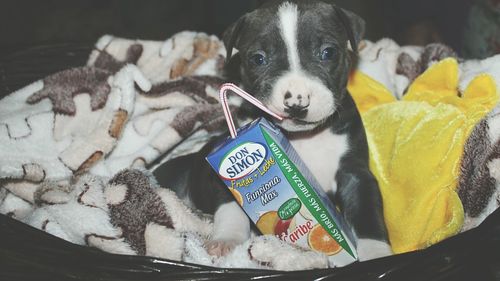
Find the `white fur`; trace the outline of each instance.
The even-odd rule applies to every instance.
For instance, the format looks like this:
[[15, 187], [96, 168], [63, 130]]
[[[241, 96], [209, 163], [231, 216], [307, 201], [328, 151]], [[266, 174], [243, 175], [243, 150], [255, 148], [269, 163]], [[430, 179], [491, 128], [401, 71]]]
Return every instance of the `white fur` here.
[[[330, 132], [328, 128], [312, 136], [308, 136], [307, 138], [294, 139], [290, 140], [292, 145], [316, 179], [325, 191], [325, 192], [330, 191], [336, 192], [337, 186], [335, 179], [341, 157], [347, 152], [348, 148], [347, 135], [337, 135]], [[328, 166], [324, 164], [328, 162]]]
[[183, 256], [183, 261], [190, 263], [194, 263], [202, 265], [214, 266], [215, 259], [208, 253], [204, 245], [205, 240], [197, 234], [192, 232], [184, 232], [183, 234], [185, 238], [185, 253]]
[[299, 270], [319, 268], [328, 268], [328, 259], [324, 254], [312, 251], [305, 251], [300, 248], [290, 244], [284, 243], [273, 236], [259, 236], [254, 239], [250, 249], [251, 255], [257, 260], [261, 262], [266, 262], [272, 264], [273, 268], [280, 270]]
[[483, 60], [470, 60], [460, 64], [460, 81], [459, 88], [461, 92], [464, 92], [467, 87], [470, 83], [477, 75], [484, 74], [489, 74], [495, 81], [498, 89], [500, 86], [500, 54], [487, 58]]
[[200, 234], [204, 236], [208, 236], [212, 230], [212, 226], [211, 223], [193, 214], [192, 210], [185, 205], [179, 200], [174, 192], [168, 189], [164, 188], [159, 188], [155, 190], [162, 200], [167, 211], [170, 216], [177, 231], [186, 231], [195, 232]]
[[296, 71], [300, 70], [300, 60], [297, 45], [297, 34], [298, 12], [297, 5], [286, 2], [282, 5], [281, 5], [278, 11], [278, 15], [280, 23], [280, 29], [281, 35], [285, 43], [287, 49], [288, 59], [291, 69]]
[[107, 35], [104, 35], [100, 38], [98, 40], [96, 44], [95, 45], [96, 49], [97, 49], [102, 51], [106, 49], [106, 48], [111, 42], [114, 38], [114, 36], [106, 34]]
[[237, 203], [233, 201], [233, 202], [222, 204], [217, 210], [214, 215], [214, 223], [213, 232], [210, 238], [210, 240], [205, 243], [205, 247], [210, 255], [217, 257], [224, 256], [233, 251], [235, 247], [247, 240], [250, 236], [250, 225], [248, 217]]
[[0, 214], [7, 214], [11, 213], [14, 218], [19, 220], [23, 219], [32, 213], [34, 208], [30, 203], [22, 199], [11, 193], [7, 193], [6, 197], [0, 203]]
[[119, 184], [121, 185], [111, 185], [107, 186], [104, 190], [104, 195], [106, 199], [106, 203], [110, 205], [116, 205], [121, 203], [125, 200], [127, 192], [127, 186], [125, 185]]
[[128, 65], [122, 69], [114, 76], [108, 79], [111, 90], [105, 105], [102, 109], [93, 111], [90, 106], [90, 96], [87, 94], [81, 94], [74, 97], [74, 101], [77, 108], [75, 116], [56, 115], [54, 125], [54, 129], [53, 138], [58, 141], [63, 142], [63, 140], [73, 140], [70, 144], [63, 148], [60, 148], [59, 158], [67, 167], [76, 170], [92, 155], [97, 151], [101, 151], [105, 154], [111, 151], [116, 145], [117, 139], [109, 134], [109, 129], [112, 125], [116, 112], [121, 110], [125, 111], [130, 115], [134, 111], [136, 92], [136, 83], [143, 91], [148, 91], [151, 87], [151, 83], [145, 78], [137, 67], [132, 65]]
[[490, 172], [490, 176], [496, 180], [498, 182], [500, 182], [500, 159], [497, 158], [490, 161], [487, 166]]
[[404, 76], [396, 73], [396, 68], [399, 55], [404, 52], [410, 56], [416, 61], [418, 61], [423, 51], [423, 47], [411, 46], [400, 46], [394, 41], [388, 38], [384, 38], [374, 43], [367, 40], [364, 41], [365, 47], [360, 51], [357, 69], [385, 86], [397, 99], [401, 99], [405, 90], [408, 86], [410, 81]]
[[[46, 224], [46, 231], [51, 234], [62, 238], [73, 243], [85, 245], [85, 235], [90, 234], [95, 234], [99, 236], [114, 238], [121, 236], [121, 231], [115, 228], [110, 221], [108, 211], [103, 192], [104, 182], [100, 179], [94, 177], [87, 174], [82, 176], [74, 186], [69, 194], [64, 198], [63, 194], [66, 187], [60, 187], [55, 184], [43, 196], [49, 201], [57, 204], [48, 205], [44, 204], [23, 220], [25, 222], [37, 228], [42, 229]], [[81, 199], [83, 204], [77, 201]]]
[[137, 253], [131, 248], [129, 244], [127, 244], [123, 238], [109, 239], [111, 238], [103, 238], [96, 236], [90, 235], [88, 238], [88, 245], [102, 250], [111, 253], [125, 255], [137, 255]]
[[54, 223], [58, 226], [45, 230], [51, 234], [57, 236], [76, 244], [85, 245], [85, 234], [94, 233], [101, 236], [110, 237], [118, 237], [121, 233], [109, 222], [109, 216], [105, 207], [97, 208], [87, 207], [76, 202], [77, 196], [74, 196], [74, 200], [64, 204], [46, 205], [38, 209], [31, 215], [25, 219], [25, 222], [40, 229], [47, 220]]
[[147, 256], [172, 259], [173, 260], [181, 260], [184, 248], [184, 240], [181, 234], [172, 229], [170, 229], [164, 226], [153, 223], [149, 223], [146, 227], [145, 231], [146, 253]]
[[70, 199], [71, 201], [71, 196], [67, 193], [63, 191], [59, 190], [50, 190], [42, 194], [40, 197], [44, 202], [47, 202], [51, 204], [62, 204], [67, 203]]
[[386, 242], [370, 239], [359, 239], [357, 242], [357, 249], [359, 261], [365, 261], [392, 255], [393, 253], [389, 244], [385, 243]]
[[[302, 98], [303, 104], [309, 104], [307, 117], [300, 119], [308, 124], [298, 123], [290, 119], [286, 119], [280, 123], [280, 126], [289, 131], [305, 131], [313, 129], [334, 112], [335, 108], [333, 94], [320, 80], [307, 74], [301, 69], [299, 52], [297, 43], [298, 41], [298, 34], [297, 29], [299, 13], [296, 5], [287, 2], [280, 6], [278, 13], [280, 33], [282, 38], [286, 45], [288, 61], [291, 69], [278, 78], [273, 88], [268, 106], [282, 116], [286, 117], [285, 108], [285, 103], [289, 106], [294, 103], [299, 104], [299, 94]], [[288, 92], [292, 95], [289, 99], [285, 100], [285, 96]]]
[[71, 171], [58, 159], [59, 149], [65, 145], [53, 139], [53, 132], [54, 114], [51, 110], [51, 103], [48, 98], [34, 105], [26, 105], [26, 99], [32, 94], [43, 87], [43, 82], [36, 82], [4, 98], [0, 104], [0, 153], [3, 157], [0, 158], [0, 178], [22, 179], [24, 175], [23, 165], [30, 163], [36, 163], [45, 171], [46, 179], [67, 178], [71, 176]]
[[497, 133], [500, 132], [500, 116], [492, 116], [488, 121], [488, 137], [491, 143], [493, 144], [497, 143], [500, 137], [500, 134]]
[[[142, 95], [138, 95], [134, 93], [133, 108], [127, 111], [129, 120], [125, 125], [120, 140], [113, 150], [105, 158], [94, 165], [91, 170], [92, 174], [110, 177], [121, 170], [129, 167], [134, 163], [144, 162], [150, 164], [157, 159], [166, 154], [163, 149], [169, 150], [173, 148], [173, 153], [168, 153], [169, 157], [180, 149], [192, 152], [204, 144], [198, 145], [204, 140], [210, 138], [200, 138], [207, 135], [206, 130], [195, 136], [194, 144], [183, 146], [187, 142], [176, 133], [174, 134], [172, 128], [168, 126], [179, 111], [190, 105], [188, 99], [183, 99], [175, 94], [170, 94], [163, 97], [158, 97], [154, 102]], [[143, 51], [137, 65], [145, 78], [154, 84], [170, 81], [170, 74], [173, 66], [181, 60], [193, 60], [193, 44], [201, 40], [214, 45], [220, 55], [226, 54], [222, 43], [214, 36], [210, 36], [205, 34], [185, 31], [174, 35], [164, 42], [139, 40], [129, 40], [115, 37], [106, 47], [106, 51], [117, 59], [123, 59], [129, 47], [133, 44], [138, 43], [142, 45]], [[193, 75], [216, 75], [217, 71], [215, 67], [219, 57], [215, 56], [210, 58], [204, 58], [205, 62], [194, 70]], [[124, 91], [128, 91], [128, 85], [123, 84]], [[236, 99], [236, 96], [230, 96], [230, 100]], [[52, 103], [47, 98], [48, 106]], [[131, 73], [123, 73], [125, 77]], [[114, 82], [121, 83], [116, 78]], [[218, 98], [217, 92], [213, 97]], [[109, 40], [104, 37], [103, 42]], [[202, 59], [199, 55], [196, 59]], [[135, 74], [131, 77], [137, 78]], [[180, 142], [183, 145], [177, 146]]]
[[9, 136], [13, 138], [20, 138], [29, 136], [32, 131], [31, 126], [27, 121], [29, 117], [38, 114], [48, 112], [52, 109], [52, 105], [49, 99], [45, 99], [34, 105], [29, 105], [25, 102], [28, 97], [44, 88], [44, 84], [43, 81], [37, 81], [3, 98], [0, 104], [0, 124], [8, 127]]
[[93, 51], [89, 57], [87, 64], [90, 65], [94, 64], [98, 56], [100, 55], [101, 51], [104, 51], [109, 44], [114, 40], [114, 37], [111, 35], [103, 35], [102, 37], [98, 39], [97, 43], [95, 45], [95, 49], [97, 49]]
[[21, 181], [9, 182], [5, 183], [2, 187], [8, 190], [13, 194], [30, 203], [34, 203], [34, 194], [38, 188], [39, 184], [35, 183], [25, 180], [26, 181]]
[[336, 108], [334, 102], [333, 93], [320, 81], [316, 78], [310, 77], [304, 73], [290, 72], [279, 78], [273, 88], [269, 107], [274, 110], [279, 114], [286, 117], [284, 99], [287, 92], [291, 92], [292, 96], [302, 95], [305, 98], [309, 98], [308, 115], [300, 120], [308, 123], [306, 124], [297, 124], [294, 120], [285, 118], [282, 122], [278, 122], [281, 127], [288, 131], [303, 131], [310, 130], [318, 126], [323, 121], [334, 113]]
[[248, 218], [239, 205], [235, 202], [231, 202], [222, 205], [219, 207], [214, 216], [214, 232], [212, 236], [212, 240], [225, 241], [232, 241], [236, 242], [241, 243], [249, 238], [250, 230], [250, 226]]

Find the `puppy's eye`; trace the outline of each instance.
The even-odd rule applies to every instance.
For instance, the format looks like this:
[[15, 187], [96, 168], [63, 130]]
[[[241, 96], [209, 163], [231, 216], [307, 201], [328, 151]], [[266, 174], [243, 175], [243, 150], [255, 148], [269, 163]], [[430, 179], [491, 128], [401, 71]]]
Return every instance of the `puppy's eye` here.
[[260, 66], [267, 65], [268, 62], [267, 61], [266, 57], [262, 54], [253, 54], [255, 55], [251, 56], [250, 61], [256, 65]]
[[333, 58], [334, 54], [334, 48], [330, 47], [328, 47], [324, 49], [323, 50], [321, 53], [321, 59], [322, 61], [331, 60]]

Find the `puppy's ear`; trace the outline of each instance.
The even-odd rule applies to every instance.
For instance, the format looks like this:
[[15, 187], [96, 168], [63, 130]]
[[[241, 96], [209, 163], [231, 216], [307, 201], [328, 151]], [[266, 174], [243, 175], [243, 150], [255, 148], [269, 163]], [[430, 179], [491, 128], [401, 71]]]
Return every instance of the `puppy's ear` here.
[[227, 63], [231, 60], [233, 51], [233, 48], [239, 49], [239, 45], [240, 35], [242, 29], [245, 24], [246, 19], [246, 15], [244, 15], [234, 23], [227, 28], [223, 34], [223, 40], [226, 50], [227, 53], [226, 58], [226, 63]]
[[359, 44], [364, 37], [365, 29], [365, 21], [359, 16], [352, 12], [343, 9], [339, 7], [335, 7], [335, 10], [345, 29], [347, 33], [350, 44], [353, 52], [357, 53]]

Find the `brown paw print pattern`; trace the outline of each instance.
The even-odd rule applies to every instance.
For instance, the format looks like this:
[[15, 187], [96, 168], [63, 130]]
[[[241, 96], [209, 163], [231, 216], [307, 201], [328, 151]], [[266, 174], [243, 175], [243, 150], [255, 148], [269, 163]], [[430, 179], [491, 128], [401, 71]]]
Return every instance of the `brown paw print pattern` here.
[[197, 100], [205, 101], [211, 103], [216, 103], [219, 101], [212, 97], [207, 96], [206, 89], [207, 85], [217, 90], [225, 81], [225, 80], [219, 77], [213, 76], [187, 76], [174, 81], [169, 81], [154, 85], [148, 93], [142, 92], [140, 93], [144, 96], [153, 98], [156, 97], [160, 97], [176, 92], [180, 92], [191, 97], [192, 99]]
[[94, 67], [106, 70], [115, 73], [117, 72], [127, 64], [136, 64], [140, 58], [143, 52], [143, 48], [142, 44], [137, 43], [132, 45], [127, 49], [125, 61], [118, 60], [111, 55], [105, 50], [99, 52], [99, 54], [95, 61], [93, 65]]
[[171, 125], [179, 134], [183, 138], [187, 137], [197, 128], [195, 124], [202, 124], [199, 128], [207, 130], [209, 132], [220, 130], [224, 125], [225, 120], [222, 109], [217, 99], [207, 94], [207, 86], [217, 90], [224, 81], [222, 78], [211, 76], [194, 76], [190, 77], [185, 77], [179, 80], [161, 83], [153, 86], [151, 90], [147, 93], [140, 93], [144, 96], [150, 98], [160, 98], [173, 93], [181, 93], [191, 98], [197, 104], [185, 107], [182, 111], [177, 114], [171, 123]]
[[433, 43], [435, 44], [430, 44], [425, 47], [422, 54], [420, 58], [416, 61], [408, 54], [404, 52], [400, 54], [397, 60], [396, 73], [397, 74], [405, 76], [409, 79], [410, 83], [412, 82], [421, 74], [433, 63], [437, 62], [449, 57], [458, 58], [457, 54], [453, 50], [453, 49], [445, 45], [438, 43]]
[[461, 172], [459, 180], [458, 193], [463, 205], [465, 214], [471, 217], [478, 217], [488, 205], [495, 190], [496, 186], [496, 180], [492, 177], [489, 165], [493, 160], [500, 158], [500, 141], [493, 145], [489, 137], [489, 127], [487, 119], [484, 119], [475, 127], [465, 146], [464, 153], [461, 165]]
[[[215, 58], [217, 60], [216, 67], [222, 67], [221, 63], [224, 59], [219, 53], [221, 46], [220, 42], [215, 40], [211, 40], [205, 36], [198, 36], [194, 38], [193, 47], [193, 54], [191, 59], [181, 58], [175, 62], [171, 69], [170, 75], [170, 79], [176, 79], [183, 76], [188, 76], [193, 75], [198, 68], [204, 63], [208, 60]], [[174, 49], [175, 47], [175, 36], [173, 39]], [[219, 68], [218, 71], [219, 71], [223, 68]]]
[[111, 89], [107, 81], [112, 73], [106, 70], [90, 67], [81, 67], [67, 70], [54, 74], [43, 79], [44, 84], [44, 88], [30, 96], [27, 100], [27, 104], [35, 104], [46, 98], [50, 99], [52, 103], [54, 112], [60, 114], [73, 116], [76, 111], [76, 106], [73, 99], [75, 95], [86, 93], [90, 95], [91, 99], [91, 107], [93, 111], [103, 108], [106, 102]]
[[109, 185], [105, 190], [105, 194], [108, 204], [111, 223], [122, 230], [123, 237], [139, 255], [146, 255], [146, 243], [145, 232], [148, 224], [152, 223], [174, 229], [174, 226], [171, 218], [167, 212], [163, 202], [159, 196], [155, 193], [149, 178], [139, 170], [125, 170], [116, 175], [110, 180]]

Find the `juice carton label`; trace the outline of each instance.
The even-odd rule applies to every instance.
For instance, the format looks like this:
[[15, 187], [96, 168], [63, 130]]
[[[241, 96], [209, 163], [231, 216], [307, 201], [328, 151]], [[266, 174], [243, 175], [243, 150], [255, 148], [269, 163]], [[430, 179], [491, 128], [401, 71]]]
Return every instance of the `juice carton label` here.
[[237, 201], [262, 233], [275, 235], [282, 240], [293, 244], [325, 253], [338, 265], [345, 265], [357, 260], [357, 255], [352, 243], [352, 236], [342, 217], [300, 158], [284, 135], [273, 125], [264, 119], [260, 118], [238, 130], [238, 137], [234, 139], [229, 139], [217, 146], [207, 158], [210, 164], [232, 193]]

